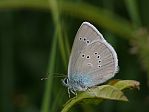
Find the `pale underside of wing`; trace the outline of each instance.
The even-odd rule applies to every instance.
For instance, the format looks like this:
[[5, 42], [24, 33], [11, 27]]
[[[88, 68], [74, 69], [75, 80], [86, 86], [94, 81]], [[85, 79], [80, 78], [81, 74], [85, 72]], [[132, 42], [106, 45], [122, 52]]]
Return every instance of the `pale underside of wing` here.
[[87, 22], [83, 22], [78, 31], [75, 38], [71, 53], [69, 61], [68, 70], [68, 78], [69, 76], [69, 75], [74, 74], [76, 71], [76, 66], [75, 68], [76, 64], [75, 66], [77, 60], [78, 60], [80, 53], [84, 48], [85, 50], [85, 47], [92, 43], [96, 41], [105, 41], [102, 35], [94, 26]]
[[85, 49], [82, 50], [74, 65], [74, 68], [76, 73], [73, 75], [84, 75], [84, 80], [86, 76], [87, 77], [91, 78], [89, 82], [83, 82], [86, 84], [85, 86], [91, 87], [102, 83], [106, 81], [114, 76], [118, 69], [118, 62], [116, 53], [112, 47], [111, 45], [106, 42], [96, 41], [86, 46]]

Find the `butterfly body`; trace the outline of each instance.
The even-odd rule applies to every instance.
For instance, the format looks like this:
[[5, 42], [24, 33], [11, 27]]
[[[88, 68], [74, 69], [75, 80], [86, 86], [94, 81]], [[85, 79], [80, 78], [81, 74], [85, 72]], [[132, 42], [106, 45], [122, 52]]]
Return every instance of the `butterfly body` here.
[[76, 91], [84, 91], [91, 87], [101, 84], [113, 77], [118, 70], [118, 62], [117, 55], [115, 51], [111, 45], [104, 39], [102, 35], [94, 26], [87, 22], [83, 22], [78, 31], [76, 35], [72, 49], [72, 50], [69, 61], [68, 70], [68, 75], [63, 82], [73, 94]]
[[73, 74], [75, 75], [71, 75], [68, 79], [68, 83], [67, 84], [68, 88], [73, 89], [75, 91], [84, 91], [90, 87], [91, 87], [91, 86], [93, 82], [93, 80], [92, 80], [90, 75], [84, 74]]

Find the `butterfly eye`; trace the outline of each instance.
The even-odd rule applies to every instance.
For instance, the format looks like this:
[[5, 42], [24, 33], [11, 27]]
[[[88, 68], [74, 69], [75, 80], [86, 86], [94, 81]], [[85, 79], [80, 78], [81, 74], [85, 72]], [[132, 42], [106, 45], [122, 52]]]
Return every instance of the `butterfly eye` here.
[[90, 56], [88, 55], [85, 57], [88, 59], [90, 59]]
[[66, 78], [63, 80], [63, 84], [67, 86], [68, 84], [68, 78]]

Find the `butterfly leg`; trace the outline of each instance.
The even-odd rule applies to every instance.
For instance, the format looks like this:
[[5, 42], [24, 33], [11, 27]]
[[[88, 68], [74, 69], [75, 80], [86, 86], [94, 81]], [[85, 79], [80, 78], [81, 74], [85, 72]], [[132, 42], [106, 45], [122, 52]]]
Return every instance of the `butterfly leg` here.
[[95, 96], [97, 96], [96, 93], [92, 91], [88, 86], [87, 89], [87, 90]]
[[90, 92], [91, 92], [91, 89], [88, 87], [86, 87], [86, 90]]
[[70, 92], [77, 96], [77, 94], [75, 90], [73, 89], [69, 90], [72, 91]]
[[87, 90], [90, 92], [91, 92], [91, 90], [88, 86]]

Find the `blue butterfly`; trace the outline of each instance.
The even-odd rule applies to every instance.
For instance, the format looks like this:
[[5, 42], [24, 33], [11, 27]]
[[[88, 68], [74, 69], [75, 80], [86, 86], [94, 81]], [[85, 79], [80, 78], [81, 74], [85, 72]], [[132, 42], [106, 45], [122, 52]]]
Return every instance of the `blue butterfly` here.
[[68, 87], [68, 93], [73, 92], [71, 93], [76, 94], [76, 91], [85, 91], [89, 88], [93, 87], [102, 83], [103, 83], [113, 77], [117, 73], [118, 69], [118, 62], [117, 55], [115, 51], [111, 45], [104, 39], [102, 35], [93, 25], [88, 22], [83, 22], [78, 31], [75, 38], [72, 49], [69, 61], [68, 70], [68, 77], [63, 80], [63, 84]]

